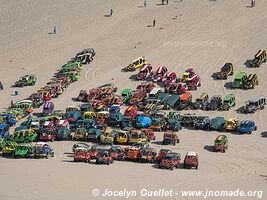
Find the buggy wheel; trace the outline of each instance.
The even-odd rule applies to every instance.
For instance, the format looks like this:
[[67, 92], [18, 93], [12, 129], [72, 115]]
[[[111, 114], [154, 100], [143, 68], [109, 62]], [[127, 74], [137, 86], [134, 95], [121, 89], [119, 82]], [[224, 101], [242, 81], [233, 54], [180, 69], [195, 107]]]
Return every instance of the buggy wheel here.
[[185, 170], [187, 168], [186, 164], [184, 164], [183, 167]]
[[197, 171], [198, 167], [198, 163], [195, 168]]
[[173, 166], [169, 169], [173, 170]]
[[111, 164], [109, 163], [111, 162], [107, 161], [107, 165]]
[[31, 142], [27, 139], [23, 142], [25, 143], [29, 143]]
[[257, 126], [255, 126], [254, 130], [257, 131]]

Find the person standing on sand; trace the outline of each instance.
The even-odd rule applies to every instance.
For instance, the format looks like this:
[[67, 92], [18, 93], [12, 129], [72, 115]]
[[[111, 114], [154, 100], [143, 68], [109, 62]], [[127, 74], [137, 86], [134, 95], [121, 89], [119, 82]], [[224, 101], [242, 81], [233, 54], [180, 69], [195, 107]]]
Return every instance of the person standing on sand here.
[[11, 108], [15, 107], [14, 106], [14, 101], [12, 99], [10, 103], [11, 103]]
[[148, 6], [147, 5], [147, 0], [144, 0], [144, 7]]
[[58, 33], [57, 32], [57, 26], [54, 26], [54, 34]]
[[156, 24], [156, 20], [154, 18], [153, 22], [153, 26], [154, 28]]
[[111, 17], [113, 13], [113, 9], [111, 9], [110, 12], [110, 17]]

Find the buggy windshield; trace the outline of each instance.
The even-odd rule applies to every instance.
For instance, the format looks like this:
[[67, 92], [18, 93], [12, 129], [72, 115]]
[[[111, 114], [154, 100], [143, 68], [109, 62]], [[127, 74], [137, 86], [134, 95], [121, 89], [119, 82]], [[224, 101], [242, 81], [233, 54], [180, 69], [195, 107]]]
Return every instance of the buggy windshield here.
[[245, 128], [250, 126], [248, 125], [250, 124], [241, 123], [240, 126]]
[[166, 155], [164, 158], [164, 159], [169, 160], [174, 160], [174, 156], [170, 155]]
[[149, 151], [145, 151], [143, 154], [144, 156], [148, 156], [152, 154], [153, 153]]
[[166, 153], [170, 150], [165, 149], [161, 149], [159, 153]]
[[255, 102], [249, 101], [248, 105], [253, 106], [255, 105]]

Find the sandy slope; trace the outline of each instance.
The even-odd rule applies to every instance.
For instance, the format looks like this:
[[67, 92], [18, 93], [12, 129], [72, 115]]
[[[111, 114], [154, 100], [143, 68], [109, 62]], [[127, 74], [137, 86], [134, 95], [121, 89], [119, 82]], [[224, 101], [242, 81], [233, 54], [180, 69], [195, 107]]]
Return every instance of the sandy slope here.
[[[71, 98], [76, 96], [80, 89], [87, 89], [112, 81], [121, 88], [134, 87], [138, 84], [129, 80], [130, 73], [121, 73], [120, 69], [124, 67], [133, 59], [141, 55], [146, 56], [153, 66], [165, 65], [180, 75], [187, 67], [193, 66], [202, 78], [202, 87], [192, 95], [196, 97], [202, 92], [208, 92], [209, 95], [234, 93], [237, 98], [237, 110], [247, 99], [260, 94], [266, 96], [266, 63], [259, 69], [248, 69], [245, 65], [246, 60], [251, 59], [258, 50], [267, 47], [266, 1], [258, 0], [256, 8], [246, 8], [250, 1], [234, 0], [212, 2], [205, 0], [170, 1], [168, 6], [155, 5], [160, 1], [149, 1], [149, 7], [142, 8], [142, 1], [124, 0], [79, 0], [35, 1], [29, 0], [21, 1], [12, 0], [1, 2], [0, 13], [0, 34], [0, 78], [6, 89], [0, 92], [0, 108], [3, 109], [9, 105], [11, 99], [17, 100], [27, 96], [42, 85], [46, 83], [55, 71], [78, 51], [87, 47], [93, 47], [97, 54], [92, 64], [85, 69], [80, 80], [69, 87], [68, 91], [55, 101], [57, 108], [63, 109], [72, 103]], [[145, 187], [152, 189], [166, 188], [183, 189], [225, 189], [262, 190], [266, 192], [266, 139], [261, 136], [261, 132], [266, 131], [267, 127], [265, 122], [266, 110], [258, 112], [253, 115], [239, 115], [233, 109], [229, 112], [198, 113], [213, 116], [238, 117], [242, 119], [255, 119], [259, 130], [252, 135], [229, 135], [230, 149], [226, 154], [214, 154], [204, 149], [205, 144], [210, 146], [218, 133], [186, 130], [180, 131], [181, 143], [174, 148], [184, 156], [188, 150], [198, 151], [200, 158], [200, 167], [199, 171], [189, 170], [177, 170], [172, 172], [153, 168], [150, 164], [116, 163], [110, 167], [71, 163], [65, 153], [71, 150], [72, 142], [53, 143], [57, 157], [49, 160], [20, 160], [0, 159], [1, 197], [8, 200], [18, 199], [89, 199], [92, 188], [127, 189], [137, 189]], [[213, 81], [210, 75], [227, 62], [233, 62], [236, 71], [257, 72], [260, 83], [254, 90], [245, 91], [237, 90], [228, 90], [223, 86], [233, 78], [223, 81]], [[38, 79], [36, 86], [20, 89], [20, 95], [16, 97], [12, 96], [15, 89], [10, 87], [20, 76], [29, 73], [37, 74]], [[111, 7], [114, 11], [114, 16], [110, 18], [104, 17]], [[148, 27], [154, 18], [158, 21], [156, 28]], [[58, 35], [50, 34], [54, 25], [58, 26]], [[160, 149], [161, 145], [156, 142], [155, 146]], [[158, 135], [158, 141], [163, 136]]]

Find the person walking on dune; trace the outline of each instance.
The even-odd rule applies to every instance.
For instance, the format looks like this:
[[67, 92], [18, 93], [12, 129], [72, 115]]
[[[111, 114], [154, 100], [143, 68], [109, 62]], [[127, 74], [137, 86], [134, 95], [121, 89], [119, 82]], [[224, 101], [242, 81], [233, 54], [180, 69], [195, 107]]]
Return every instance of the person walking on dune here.
[[57, 32], [57, 26], [54, 26], [54, 31], [53, 31], [55, 35]]
[[153, 27], [157, 26], [156, 25], [156, 20], [154, 18], [153, 23]]
[[15, 107], [14, 106], [14, 101], [12, 99], [10, 103], [11, 104], [11, 108]]
[[148, 6], [147, 5], [147, 0], [144, 0], [144, 7]]
[[254, 7], [255, 7], [255, 0], [251, 0], [251, 8]]
[[113, 9], [111, 9], [110, 12], [110, 18], [113, 14]]

